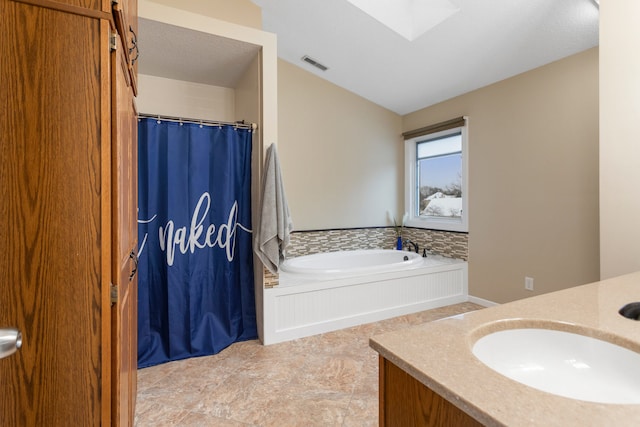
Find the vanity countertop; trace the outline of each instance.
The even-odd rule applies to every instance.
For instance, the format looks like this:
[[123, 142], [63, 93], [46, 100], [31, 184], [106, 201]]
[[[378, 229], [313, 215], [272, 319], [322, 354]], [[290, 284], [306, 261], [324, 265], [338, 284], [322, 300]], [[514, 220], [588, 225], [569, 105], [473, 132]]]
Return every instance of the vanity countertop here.
[[525, 299], [456, 316], [398, 331], [372, 337], [369, 345], [383, 357], [392, 362], [428, 387], [483, 424], [512, 426], [635, 425], [640, 424], [640, 405], [607, 404], [582, 401], [559, 396], [534, 389], [502, 376], [476, 359], [471, 350], [475, 341], [482, 336], [495, 331], [520, 327], [559, 329], [599, 338], [640, 352], [640, 321], [630, 320], [617, 313], [624, 304], [640, 300], [640, 272], [619, 277]]

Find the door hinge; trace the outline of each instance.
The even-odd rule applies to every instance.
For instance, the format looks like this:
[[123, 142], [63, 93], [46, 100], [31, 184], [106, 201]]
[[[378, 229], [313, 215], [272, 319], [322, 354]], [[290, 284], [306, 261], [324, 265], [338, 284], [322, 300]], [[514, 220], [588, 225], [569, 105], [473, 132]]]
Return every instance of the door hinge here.
[[116, 304], [118, 301], [118, 287], [112, 284], [110, 284], [110, 296], [111, 302], [112, 304]]
[[115, 51], [117, 47], [117, 40], [118, 34], [114, 32], [115, 33], [110, 33], [109, 38], [109, 46], [112, 51]]

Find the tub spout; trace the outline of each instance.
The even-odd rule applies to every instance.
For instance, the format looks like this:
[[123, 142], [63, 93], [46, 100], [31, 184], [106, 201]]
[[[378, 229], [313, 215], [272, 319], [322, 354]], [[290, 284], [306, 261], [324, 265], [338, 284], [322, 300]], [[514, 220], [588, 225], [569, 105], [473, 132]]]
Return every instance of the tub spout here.
[[403, 242], [405, 246], [413, 246], [413, 251], [414, 249], [415, 253], [419, 253], [419, 246], [415, 243], [408, 239], [405, 239]]

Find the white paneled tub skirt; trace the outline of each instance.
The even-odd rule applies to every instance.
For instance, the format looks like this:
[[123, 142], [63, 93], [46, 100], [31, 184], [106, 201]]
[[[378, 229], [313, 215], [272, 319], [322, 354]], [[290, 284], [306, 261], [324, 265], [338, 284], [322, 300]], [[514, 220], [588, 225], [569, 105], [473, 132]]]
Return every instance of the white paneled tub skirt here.
[[293, 258], [282, 263], [278, 285], [264, 291], [264, 306], [263, 342], [267, 345], [327, 332], [462, 302], [468, 301], [468, 283], [467, 262], [435, 255], [424, 258], [412, 252], [391, 250], [358, 250], [323, 253]]

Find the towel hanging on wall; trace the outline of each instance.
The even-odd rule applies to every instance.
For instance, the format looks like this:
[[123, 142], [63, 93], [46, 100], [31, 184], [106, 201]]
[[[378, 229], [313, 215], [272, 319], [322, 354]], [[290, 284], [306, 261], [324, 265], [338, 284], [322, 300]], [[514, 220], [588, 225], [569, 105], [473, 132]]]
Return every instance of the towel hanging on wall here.
[[290, 240], [290, 234], [293, 229], [293, 225], [286, 198], [279, 161], [275, 144], [273, 144], [267, 149], [263, 175], [263, 184], [260, 217], [254, 245], [254, 250], [267, 269], [276, 275], [278, 271], [280, 262], [284, 259], [286, 249]]

